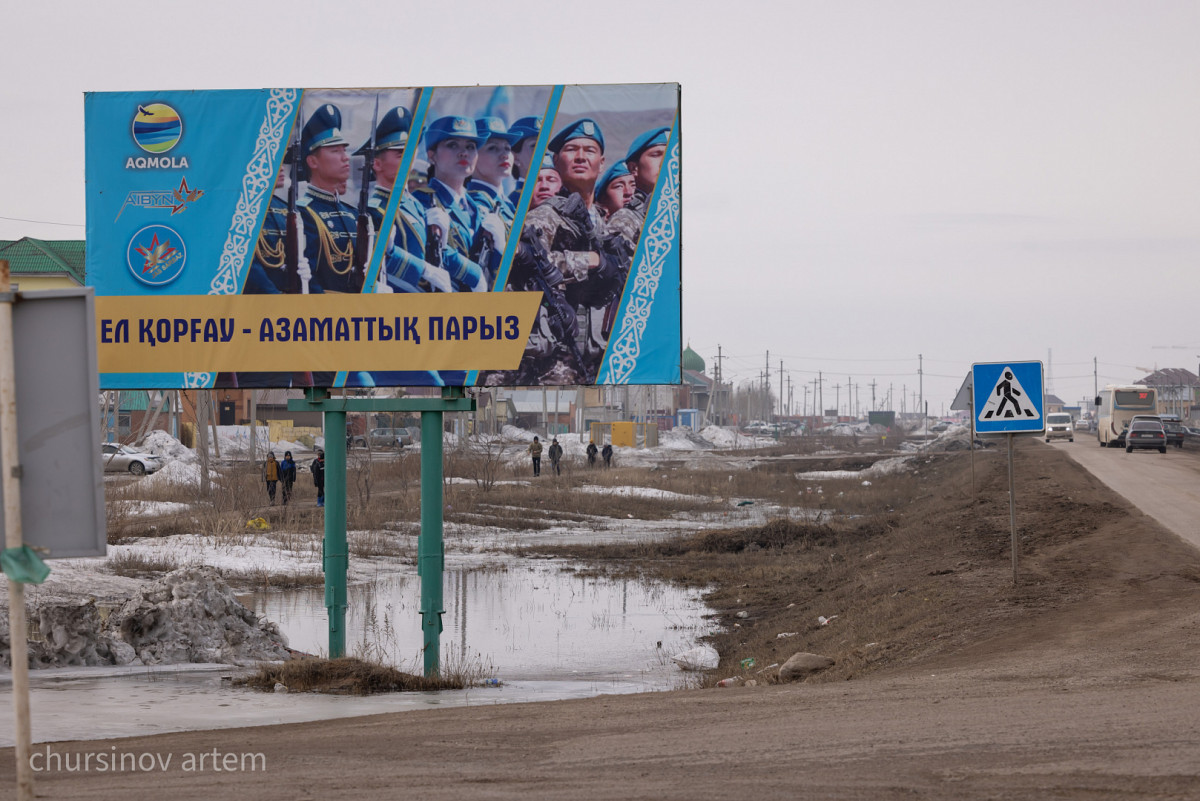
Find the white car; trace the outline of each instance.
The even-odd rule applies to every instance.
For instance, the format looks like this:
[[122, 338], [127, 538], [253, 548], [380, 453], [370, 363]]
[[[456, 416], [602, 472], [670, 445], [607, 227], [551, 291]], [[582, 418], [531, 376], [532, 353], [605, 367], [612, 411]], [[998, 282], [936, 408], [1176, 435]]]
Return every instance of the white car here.
[[1046, 442], [1050, 442], [1053, 438], [1067, 438], [1069, 442], [1073, 442], [1073, 431], [1072, 416], [1068, 413], [1052, 413], [1047, 415], [1046, 419], [1045, 436]]
[[101, 445], [103, 468], [105, 472], [127, 472], [137, 475], [141, 475], [155, 472], [163, 467], [163, 462], [162, 458], [154, 454], [139, 451], [131, 447], [112, 443], [106, 443]]

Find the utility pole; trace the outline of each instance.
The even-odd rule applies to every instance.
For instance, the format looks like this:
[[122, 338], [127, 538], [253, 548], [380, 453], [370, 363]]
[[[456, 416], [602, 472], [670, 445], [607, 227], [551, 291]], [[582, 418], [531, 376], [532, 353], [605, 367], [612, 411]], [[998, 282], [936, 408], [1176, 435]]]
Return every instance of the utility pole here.
[[779, 384], [780, 388], [780, 402], [779, 400], [780, 416], [782, 417], [784, 413], [784, 373], [783, 360], [781, 360], [779, 369], [780, 375], [780, 380]]
[[823, 400], [823, 377], [820, 370], [818, 373], [817, 386], [817, 391], [819, 395], [819, 400], [820, 406], [819, 411], [819, 415], [823, 422], [825, 410]]
[[1098, 366], [1097, 357], [1094, 357], [1093, 362], [1094, 384], [1094, 397], [1098, 395]]
[[870, 384], [871, 390], [871, 411], [877, 411], [876, 402], [876, 396], [875, 392], [876, 386], [876, 382], [874, 378]]
[[835, 418], [840, 417], [840, 384], [834, 384], [835, 394]]
[[919, 382], [919, 395], [917, 408], [919, 412], [925, 408], [923, 397], [923, 356], [919, 353], [919, 366], [918, 370]]
[[764, 419], [765, 422], [770, 422], [772, 414], [772, 405], [770, 399], [770, 370], [769, 349], [766, 353], [765, 369], [763, 374], [764, 382], [764, 407], [765, 412]]

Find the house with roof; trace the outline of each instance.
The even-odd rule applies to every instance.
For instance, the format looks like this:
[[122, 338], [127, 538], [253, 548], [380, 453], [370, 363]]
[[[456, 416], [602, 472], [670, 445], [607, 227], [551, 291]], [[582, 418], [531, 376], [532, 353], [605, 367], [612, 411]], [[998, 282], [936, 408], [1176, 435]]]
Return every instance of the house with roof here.
[[1185, 419], [1200, 417], [1200, 376], [1184, 368], [1163, 368], [1155, 370], [1148, 375], [1138, 380], [1135, 384], [1156, 387], [1158, 399], [1158, 414], [1175, 414]]
[[16, 291], [76, 288], [85, 285], [85, 240], [42, 240], [25, 237], [17, 240], [0, 240], [0, 259], [9, 262], [10, 279]]

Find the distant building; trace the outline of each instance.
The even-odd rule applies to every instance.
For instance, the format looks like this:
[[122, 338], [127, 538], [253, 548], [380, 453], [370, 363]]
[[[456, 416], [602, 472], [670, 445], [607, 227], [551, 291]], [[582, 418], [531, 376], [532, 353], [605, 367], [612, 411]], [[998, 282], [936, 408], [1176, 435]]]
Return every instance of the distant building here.
[[1134, 383], [1156, 388], [1158, 396], [1158, 413], [1163, 414], [1176, 414], [1183, 418], [1200, 418], [1200, 410], [1197, 406], [1200, 401], [1200, 377], [1185, 368], [1165, 368], [1156, 370]]
[[85, 242], [81, 240], [40, 240], [26, 237], [16, 240], [0, 240], [0, 260], [8, 260], [11, 279], [15, 290], [37, 290], [76, 288], [85, 285]]

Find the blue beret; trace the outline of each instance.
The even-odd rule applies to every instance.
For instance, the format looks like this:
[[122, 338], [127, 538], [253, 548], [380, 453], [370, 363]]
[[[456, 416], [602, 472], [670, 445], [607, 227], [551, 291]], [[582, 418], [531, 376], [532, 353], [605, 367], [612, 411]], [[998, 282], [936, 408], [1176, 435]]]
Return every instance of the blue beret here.
[[301, 139], [301, 154], [302, 160], [312, 153], [316, 149], [323, 147], [348, 144], [341, 132], [342, 119], [340, 110], [332, 104], [322, 104], [306, 122], [302, 130]]
[[542, 162], [540, 168], [542, 170], [548, 169], [555, 170], [557, 169], [554, 163], [553, 154], [548, 152], [543, 155]]
[[479, 145], [484, 144], [487, 140], [478, 136], [475, 121], [468, 117], [456, 116], [446, 116], [433, 121], [425, 130], [425, 143], [427, 151], [448, 138], [460, 138], [472, 141]]
[[[377, 126], [375, 146], [376, 151], [395, 149], [404, 149], [408, 140], [413, 115], [406, 109], [402, 107], [395, 107], [387, 112]], [[370, 144], [369, 139], [356, 151], [356, 155], [364, 155]]]
[[614, 179], [631, 174], [625, 162], [617, 162], [607, 169], [596, 184], [594, 194], [594, 198], [598, 200], [603, 192]]
[[508, 129], [508, 133], [518, 137], [514, 142], [515, 145], [526, 138], [539, 136], [542, 122], [540, 117], [534, 116], [528, 116], [517, 119]]
[[598, 143], [603, 154], [605, 145], [603, 135], [599, 126], [595, 121], [589, 118], [585, 118], [572, 123], [562, 130], [550, 141], [548, 150], [557, 154], [568, 141], [579, 138], [589, 138]]
[[632, 161], [636, 159], [647, 149], [653, 146], [667, 144], [670, 131], [670, 127], [662, 127], [649, 130], [638, 136], [631, 145], [625, 157], [625, 161]]
[[506, 127], [502, 119], [493, 116], [476, 119], [477, 136], [485, 142], [493, 138], [498, 138], [507, 142], [511, 145], [516, 144], [520, 137], [512, 134]]

